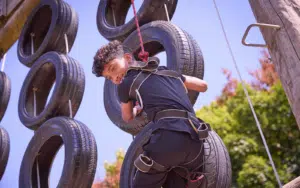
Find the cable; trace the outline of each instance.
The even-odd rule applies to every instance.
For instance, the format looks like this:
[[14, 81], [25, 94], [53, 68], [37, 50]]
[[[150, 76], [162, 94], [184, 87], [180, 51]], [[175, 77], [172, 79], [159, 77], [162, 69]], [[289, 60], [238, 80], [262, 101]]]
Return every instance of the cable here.
[[258, 119], [253, 106], [247, 90], [242, 79], [242, 77], [237, 65], [236, 61], [227, 36], [224, 27], [223, 22], [220, 15], [219, 10], [218, 8], [215, 0], [213, 0], [215, 8], [217, 12], [218, 18], [220, 22], [224, 36], [226, 40], [227, 46], [229, 50], [235, 67], [237, 71], [239, 77], [242, 84], [243, 89], [247, 98], [249, 104], [254, 117], [262, 139], [264, 145], [270, 161], [275, 175], [279, 186], [282, 187], [282, 185], [278, 174], [275, 166], [271, 155], [267, 144]]

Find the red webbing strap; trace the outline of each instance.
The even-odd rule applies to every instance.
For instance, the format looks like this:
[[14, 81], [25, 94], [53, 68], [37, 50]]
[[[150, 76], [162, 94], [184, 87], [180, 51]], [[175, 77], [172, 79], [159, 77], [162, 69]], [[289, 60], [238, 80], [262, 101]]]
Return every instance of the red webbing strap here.
[[134, 0], [131, 0], [131, 5], [132, 3], [134, 13], [135, 21], [137, 29], [137, 30], [139, 37], [141, 49], [141, 52], [139, 52], [138, 56], [143, 62], [147, 62], [149, 55], [149, 53], [144, 50], [144, 47], [142, 37], [140, 30], [139, 24], [137, 16], [135, 7], [134, 2]]

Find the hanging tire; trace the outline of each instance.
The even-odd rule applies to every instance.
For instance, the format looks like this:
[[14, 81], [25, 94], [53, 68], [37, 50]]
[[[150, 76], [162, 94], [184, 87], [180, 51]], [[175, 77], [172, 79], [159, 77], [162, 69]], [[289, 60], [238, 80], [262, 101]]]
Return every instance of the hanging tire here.
[[[18, 108], [19, 116], [20, 120], [27, 128], [35, 130], [42, 124], [49, 119], [56, 116], [70, 116], [69, 103], [69, 99], [71, 100], [72, 108], [72, 116], [75, 116], [80, 106], [84, 94], [85, 86], [85, 77], [83, 69], [80, 64], [74, 59], [66, 55], [55, 52], [48, 52], [39, 58], [33, 65], [27, 75], [20, 92]], [[36, 103], [36, 116], [34, 116], [34, 91], [35, 89]], [[53, 91], [48, 103], [46, 102], [51, 89], [54, 84], [55, 84]]]
[[0, 123], [5, 113], [10, 99], [11, 91], [11, 82], [9, 78], [5, 73], [6, 72], [0, 72]]
[[[141, 27], [141, 32], [143, 39], [145, 49], [151, 57], [161, 52], [166, 51], [167, 59], [167, 67], [172, 70], [175, 70], [187, 75], [194, 75], [194, 65], [195, 57], [193, 48], [192, 43], [189, 39], [181, 29], [175, 25], [169, 22], [163, 21], [155, 21]], [[129, 123], [124, 122], [121, 115], [120, 103], [118, 100], [117, 90], [117, 86], [110, 81], [106, 79], [104, 89], [104, 103], [106, 112], [112, 122], [122, 130], [123, 130], [134, 135], [138, 133], [149, 121], [145, 113], [140, 117]], [[140, 50], [140, 45], [138, 35], [135, 30], [123, 43], [125, 52], [133, 53], [133, 54], [137, 60], [138, 53]], [[192, 102], [191, 98], [190, 92], [189, 93], [189, 97]]]
[[[38, 6], [36, 6], [28, 17], [26, 22], [23, 27], [19, 39], [17, 51], [18, 57], [20, 62], [26, 66], [31, 67], [35, 60], [39, 57], [44, 53], [51, 51], [55, 51], [63, 53], [67, 53], [66, 51], [65, 34], [67, 34], [69, 51], [71, 50], [75, 40], [77, 34], [78, 28], [78, 16], [74, 9], [68, 4], [62, 0], [42, 0]], [[31, 46], [31, 33], [34, 33], [33, 41], [34, 47], [34, 52], [32, 55]]]
[[36, 131], [25, 152], [21, 165], [19, 179], [19, 187], [25, 188], [38, 187], [36, 164], [38, 160], [40, 183], [40, 187], [48, 187], [51, 166], [56, 154], [62, 145], [64, 145], [65, 151], [65, 158], [61, 177], [56, 187], [73, 188], [86, 188], [91, 187], [94, 179], [97, 163], [97, 148], [94, 136], [87, 126], [80, 122], [66, 117], [56, 117], [47, 121]]
[[111, 121], [118, 127], [122, 130], [133, 135], [136, 135], [149, 121], [145, 112], [142, 112], [142, 115], [137, 117], [129, 123], [126, 123], [122, 118], [121, 113], [120, 102], [118, 96], [117, 85], [113, 84], [110, 80], [106, 80], [104, 86], [104, 106], [107, 113]]
[[7, 164], [9, 156], [10, 150], [10, 140], [8, 132], [2, 127], [0, 127], [0, 180], [1, 180], [4, 174]]
[[[215, 131], [209, 131], [209, 137], [205, 140], [204, 145], [204, 160], [203, 171], [206, 180], [200, 188], [231, 188], [231, 164], [228, 152], [224, 144]], [[133, 184], [132, 183], [133, 178], [137, 169], [136, 169], [134, 165], [134, 161], [143, 151], [142, 146], [147, 143], [151, 135], [152, 131], [152, 122], [146, 126], [144, 128], [135, 138], [126, 152], [126, 154], [121, 168], [120, 181], [120, 188], [131, 188]]]
[[[121, 1], [111, 0], [101, 0], [98, 6], [97, 15], [96, 19], [99, 32], [104, 37], [108, 40], [112, 40], [116, 39], [122, 41], [123, 41], [136, 29], [135, 20], [134, 16], [129, 22], [125, 23], [126, 17], [131, 4], [130, 0]], [[139, 10], [137, 10], [137, 16], [139, 21], [139, 25], [141, 26], [155, 20], [167, 20], [167, 17], [164, 5], [165, 2], [167, 8], [170, 20], [172, 18], [176, 9], [177, 3], [178, 0], [167, 1], [155, 0], [144, 0]]]
[[[191, 41], [192, 49], [193, 49], [192, 54], [194, 54], [194, 70], [192, 76], [202, 79], [203, 79], [204, 75], [204, 60], [202, 52], [197, 42], [192, 36], [192, 35], [185, 31], [184, 32], [189, 39], [190, 43]], [[199, 92], [191, 90], [189, 90], [189, 97], [192, 104], [195, 104], [198, 98], [199, 94]]]

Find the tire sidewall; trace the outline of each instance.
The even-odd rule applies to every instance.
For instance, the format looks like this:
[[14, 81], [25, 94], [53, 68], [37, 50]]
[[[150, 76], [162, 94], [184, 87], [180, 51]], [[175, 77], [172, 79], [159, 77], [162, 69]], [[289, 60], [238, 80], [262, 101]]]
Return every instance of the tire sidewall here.
[[[21, 32], [18, 44], [18, 48], [17, 54], [19, 59], [25, 66], [30, 67], [31, 67], [33, 62], [46, 50], [47, 46], [51, 39], [53, 32], [54, 31], [57, 24], [58, 16], [59, 16], [58, 7], [58, 2], [55, 0], [42, 0], [40, 4], [36, 6], [32, 12], [28, 17], [25, 23]], [[23, 48], [25, 40], [26, 40], [25, 37], [30, 36], [29, 31], [28, 31], [32, 25], [33, 19], [36, 15], [37, 12], [41, 10], [39, 9], [44, 6], [50, 6], [50, 8], [52, 12], [51, 19], [51, 23], [47, 32], [41, 44], [35, 52], [31, 55], [26, 55], [24, 52], [24, 48]]]

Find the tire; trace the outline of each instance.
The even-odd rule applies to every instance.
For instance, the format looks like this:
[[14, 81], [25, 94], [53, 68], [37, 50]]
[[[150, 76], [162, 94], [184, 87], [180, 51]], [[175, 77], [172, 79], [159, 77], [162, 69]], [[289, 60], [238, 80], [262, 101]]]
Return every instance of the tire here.
[[[132, 32], [136, 30], [135, 18], [133, 17], [129, 22], [125, 23], [127, 14], [131, 4], [130, 0], [121, 1], [111, 0], [100, 0], [98, 7], [96, 20], [98, 29], [100, 34], [108, 40], [114, 40], [116, 39], [120, 41], [124, 41]], [[156, 20], [167, 20], [167, 17], [164, 6], [164, 2], [160, 0], [144, 0], [139, 10], [137, 10], [137, 14], [140, 26]], [[177, 3], [178, 0], [174, 0], [170, 1], [166, 1], [166, 5], [167, 7], [170, 20], [171, 20], [173, 16], [176, 9]], [[115, 21], [113, 20], [115, 16]]]
[[56, 154], [62, 145], [64, 144], [65, 152], [65, 158], [63, 168], [62, 175], [56, 187], [71, 188], [86, 188], [91, 187], [94, 179], [97, 163], [97, 148], [94, 136], [88, 128], [87, 126], [80, 122], [66, 117], [56, 117], [47, 121], [36, 131], [27, 148], [23, 157], [20, 169], [19, 182], [19, 187], [26, 188], [37, 187], [37, 170], [36, 161], [38, 161], [40, 176], [40, 187], [49, 187], [48, 180], [52, 163]]
[[[85, 86], [85, 77], [83, 69], [80, 64], [74, 59], [66, 55], [55, 52], [48, 52], [39, 58], [33, 65], [27, 75], [20, 92], [18, 107], [19, 116], [20, 120], [27, 128], [35, 130], [42, 124], [49, 119], [56, 116], [70, 116], [69, 105], [69, 99], [71, 100], [72, 108], [72, 116], [75, 116], [80, 106], [84, 94]], [[36, 116], [34, 116], [34, 94], [33, 89], [36, 88]], [[53, 85], [55, 84], [51, 98], [49, 95], [49, 101], [47, 105], [47, 98]]]
[[[143, 39], [145, 49], [149, 54], [150, 56], [154, 56], [157, 54], [166, 50], [167, 58], [167, 67], [173, 70], [179, 71], [180, 73], [188, 75], [193, 75], [194, 71], [194, 56], [192, 44], [189, 40], [185, 34], [180, 28], [173, 24], [169, 22], [165, 21], [155, 21], [141, 27], [141, 32]], [[117, 88], [111, 81], [105, 79], [104, 94], [104, 103], [106, 112], [112, 122], [122, 130], [129, 133], [134, 135], [138, 133], [149, 121], [145, 113], [140, 117], [129, 123], [127, 123], [122, 119], [120, 107], [120, 102], [118, 101]], [[135, 30], [123, 43], [125, 52], [131, 52], [137, 60], [138, 53], [140, 50], [140, 45], [137, 33]], [[190, 91], [189, 93], [189, 97], [191, 100]]]
[[11, 91], [11, 82], [9, 78], [5, 73], [6, 72], [0, 72], [0, 123], [4, 116], [7, 109], [8, 104], [10, 99]]
[[[204, 160], [204, 172], [208, 174], [206, 176], [207, 182], [207, 187], [210, 188], [231, 188], [232, 176], [231, 163], [228, 151], [225, 145], [222, 140], [215, 131], [209, 131], [209, 136], [207, 140], [208, 141], [204, 143], [204, 151], [205, 155]], [[203, 188], [205, 187], [200, 187]]]
[[10, 140], [8, 132], [2, 127], [0, 127], [0, 180], [1, 180], [4, 174], [7, 164], [9, 156], [10, 150]]
[[[209, 136], [204, 143], [204, 163], [203, 167], [205, 175], [207, 181], [201, 184], [203, 185], [199, 188], [230, 188], [231, 184], [231, 164], [228, 152], [222, 141], [218, 135], [213, 131], [209, 131]], [[135, 138], [126, 152], [126, 154], [121, 168], [120, 181], [120, 188], [132, 188], [132, 182], [136, 169], [134, 165], [134, 161], [137, 157], [137, 156], [143, 152], [142, 146], [147, 143], [151, 135], [152, 131], [151, 123], [144, 127], [144, 128]]]
[[113, 84], [110, 80], [106, 80], [104, 86], [104, 106], [107, 113], [111, 121], [118, 127], [122, 130], [130, 134], [135, 135], [139, 133], [140, 131], [149, 121], [145, 112], [142, 112], [142, 115], [137, 117], [129, 123], [126, 123], [122, 118], [121, 113], [120, 102], [118, 96], [117, 85]]
[[[192, 50], [193, 48], [192, 54], [194, 54], [194, 70], [192, 76], [202, 79], [203, 79], [204, 75], [204, 60], [202, 52], [197, 42], [192, 36], [192, 35], [185, 31], [184, 32], [189, 39], [190, 42], [192, 46]], [[199, 94], [199, 92], [191, 90], [189, 90], [189, 97], [192, 104], [195, 104], [198, 98]]]
[[[74, 9], [68, 4], [62, 0], [42, 0], [40, 4], [33, 9], [22, 29], [19, 39], [17, 50], [18, 58], [21, 63], [28, 67], [31, 67], [35, 60], [39, 58], [42, 54], [51, 51], [55, 51], [60, 52], [66, 54], [65, 34], [67, 34], [69, 51], [71, 50], [75, 40], [77, 34], [78, 28], [78, 16]], [[33, 42], [34, 44], [34, 52], [32, 55], [31, 48], [31, 35], [32, 31], [34, 34]]]

